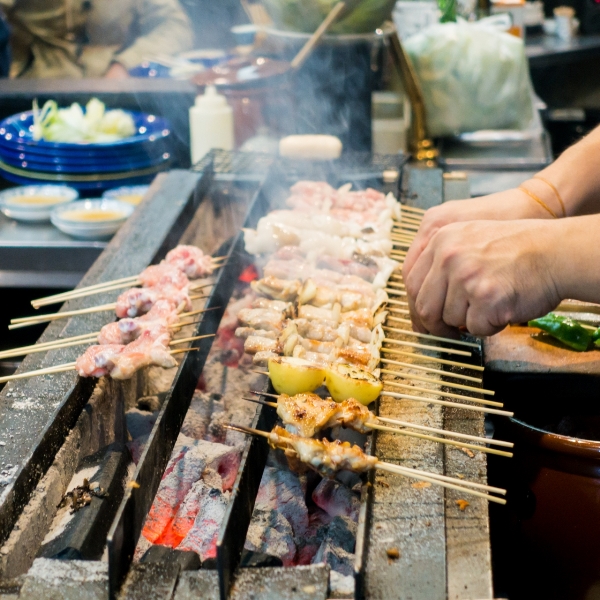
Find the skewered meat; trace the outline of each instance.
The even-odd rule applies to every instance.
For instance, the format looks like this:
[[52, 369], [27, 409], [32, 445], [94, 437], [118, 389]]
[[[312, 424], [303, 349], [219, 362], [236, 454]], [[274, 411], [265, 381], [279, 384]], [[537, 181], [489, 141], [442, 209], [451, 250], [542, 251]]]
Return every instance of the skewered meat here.
[[312, 437], [321, 430], [337, 426], [347, 427], [362, 433], [371, 431], [367, 424], [376, 422], [376, 417], [363, 405], [353, 398], [348, 399], [338, 403], [330, 399], [325, 400], [315, 394], [307, 393], [293, 396], [283, 394], [279, 395], [277, 402], [277, 413], [290, 432], [304, 437]]
[[189, 280], [183, 271], [173, 265], [166, 263], [162, 263], [157, 265], [152, 265], [148, 267], [139, 275], [139, 279], [143, 287], [158, 287], [166, 285], [179, 289], [183, 289], [189, 286]]
[[242, 339], [246, 339], [250, 336], [256, 336], [275, 340], [278, 337], [274, 331], [269, 331], [262, 329], [255, 329], [251, 327], [238, 327], [235, 331], [235, 336]]
[[203, 253], [200, 249], [194, 246], [184, 245], [179, 245], [166, 255], [165, 262], [176, 267], [185, 274], [188, 278], [193, 279], [202, 278], [212, 274], [214, 270], [212, 257]]
[[112, 379], [128, 379], [132, 377], [135, 372], [144, 367], [154, 365], [166, 368], [174, 367], [177, 363], [166, 347], [169, 342], [169, 335], [167, 333], [157, 339], [153, 339], [150, 331], [145, 331], [138, 339], [127, 345], [117, 357], [114, 367], [110, 372]]
[[359, 446], [337, 440], [330, 442], [324, 439], [320, 441], [295, 435], [276, 425], [270, 434], [268, 443], [274, 448], [280, 448], [289, 456], [296, 458], [325, 477], [332, 478], [341, 470], [349, 470], [357, 473], [361, 473], [369, 470], [376, 465], [379, 460], [375, 457], [366, 455]]
[[187, 288], [182, 289], [178, 289], [171, 286], [162, 286], [158, 288], [131, 288], [118, 297], [115, 311], [118, 318], [135, 317], [147, 313], [159, 299], [163, 299], [167, 298], [173, 301], [177, 307], [186, 310], [191, 310], [192, 307]]
[[292, 315], [293, 309], [293, 305], [289, 302], [285, 302], [277, 300], [271, 300], [264, 298], [259, 297], [255, 299], [252, 303], [251, 308], [263, 308], [281, 312], [283, 315], [288, 317]]
[[110, 373], [117, 362], [120, 355], [124, 350], [125, 346], [121, 344], [112, 344], [108, 345], [97, 345], [91, 346], [76, 360], [75, 368], [81, 377], [101, 377]]
[[259, 294], [266, 296], [274, 300], [278, 300], [288, 302], [294, 300], [301, 286], [300, 280], [284, 280], [273, 277], [266, 277], [260, 280], [254, 281], [251, 284], [252, 289]]
[[251, 354], [255, 354], [261, 352], [267, 352], [279, 354], [281, 351], [281, 345], [277, 339], [273, 339], [251, 335], [246, 338], [244, 344], [244, 352]]
[[151, 320], [131, 319], [127, 318], [116, 322], [105, 325], [101, 330], [98, 339], [99, 344], [129, 344], [139, 337], [142, 333], [147, 332], [155, 339], [161, 338], [165, 335], [170, 336], [169, 329], [165, 320], [160, 318]]
[[284, 320], [281, 312], [269, 309], [264, 309], [260, 308], [256, 309], [250, 309], [246, 308], [239, 311], [238, 318], [241, 323], [249, 327], [256, 329], [262, 329], [279, 333], [283, 330], [284, 324]]

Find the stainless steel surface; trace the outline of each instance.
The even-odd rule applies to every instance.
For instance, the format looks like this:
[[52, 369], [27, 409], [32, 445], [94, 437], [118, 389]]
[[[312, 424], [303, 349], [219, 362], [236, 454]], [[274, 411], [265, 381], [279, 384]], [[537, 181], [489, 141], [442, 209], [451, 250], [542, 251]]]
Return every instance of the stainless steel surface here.
[[529, 36], [526, 40], [526, 56], [528, 57], [531, 67], [543, 67], [591, 57], [600, 57], [600, 35], [588, 35], [575, 37], [571, 40], [560, 40], [557, 36], [544, 35], [539, 35]]
[[530, 178], [534, 176], [537, 170], [525, 171], [492, 171], [478, 170], [476, 171], [467, 171], [467, 173], [470, 184], [471, 197], [481, 196], [503, 191], [517, 187]]
[[108, 241], [81, 241], [66, 235], [49, 223], [29, 224], [9, 219], [0, 213], [0, 287], [34, 287], [65, 288], [74, 287], [107, 245]]
[[532, 139], [496, 142], [468, 142], [456, 139], [444, 139], [440, 149], [439, 165], [448, 170], [464, 170], [468, 169], [477, 170], [540, 170], [552, 162], [552, 153], [549, 135], [544, 131], [541, 136]]

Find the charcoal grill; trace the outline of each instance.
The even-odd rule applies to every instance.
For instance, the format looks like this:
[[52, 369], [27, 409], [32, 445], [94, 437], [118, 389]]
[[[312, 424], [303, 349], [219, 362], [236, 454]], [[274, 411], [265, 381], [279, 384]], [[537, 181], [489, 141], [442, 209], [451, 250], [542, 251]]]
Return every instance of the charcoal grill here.
[[[143, 374], [127, 383], [105, 382], [103, 390], [93, 392], [95, 382], [79, 379], [72, 373], [36, 378], [6, 387], [0, 395], [0, 462], [3, 470], [0, 474], [0, 570], [5, 580], [18, 577], [0, 587], [23, 597], [132, 598], [327, 598], [328, 568], [317, 564], [309, 567], [239, 569], [239, 562], [268, 450], [265, 440], [248, 438], [219, 539], [217, 559], [213, 569], [194, 570], [168, 553], [149, 563], [132, 563], [132, 556], [213, 341], [209, 338], [194, 343], [198, 351], [186, 354], [168, 391], [135, 472], [128, 474], [117, 511], [87, 529], [106, 538], [106, 555], [81, 543], [76, 553], [32, 563], [41, 545], [43, 534], [18, 529], [25, 519], [37, 513], [36, 528], [47, 531], [57, 501], [82, 459], [109, 444], [124, 441], [123, 407], [131, 397], [145, 393]], [[248, 263], [239, 229], [252, 226], [283, 197], [290, 184], [299, 177], [325, 178], [335, 185], [351, 181], [399, 193], [408, 204], [427, 206], [441, 202], [441, 171], [410, 168], [402, 156], [382, 157], [348, 156], [338, 163], [326, 163], [315, 170], [310, 164], [279, 162], [270, 157], [217, 151], [191, 171], [173, 171], [156, 179], [150, 195], [104, 251], [81, 283], [87, 285], [130, 275], [159, 260], [177, 243], [194, 243], [215, 254], [229, 256], [206, 303], [210, 309], [196, 328], [197, 335], [215, 332], [240, 273]], [[363, 486], [356, 549], [356, 598], [431, 598], [464, 597], [492, 598], [487, 505], [475, 501], [471, 510], [462, 514], [449, 490], [429, 490], [426, 498], [407, 481], [397, 476], [370, 475]], [[375, 432], [368, 448], [380, 458], [451, 474], [461, 473], [471, 480], [486, 481], [485, 458], [470, 459], [458, 450], [438, 448], [429, 453], [420, 442]], [[483, 435], [483, 418], [424, 404], [410, 410], [411, 416], [465, 433]], [[45, 341], [95, 330], [114, 318], [109, 312], [51, 323], [40, 340]], [[29, 356], [20, 369], [29, 370], [76, 359], [77, 347]], [[258, 405], [253, 426], [269, 430], [275, 421], [275, 410]], [[113, 295], [106, 294], [68, 302], [63, 311], [113, 301]], [[16, 397], [23, 404], [34, 398], [35, 410], [20, 412], [13, 408]], [[379, 410], [388, 416], [395, 416], [398, 406], [382, 400]], [[387, 549], [398, 548], [398, 558], [390, 558]], [[123, 477], [115, 465], [113, 478]]]

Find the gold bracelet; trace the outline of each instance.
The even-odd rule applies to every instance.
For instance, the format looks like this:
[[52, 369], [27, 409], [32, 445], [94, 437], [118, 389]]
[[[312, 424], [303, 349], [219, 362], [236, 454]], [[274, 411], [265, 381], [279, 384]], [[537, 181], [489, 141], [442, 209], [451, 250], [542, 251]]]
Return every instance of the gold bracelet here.
[[537, 196], [531, 192], [522, 185], [517, 188], [520, 190], [527, 194], [527, 195], [541, 206], [549, 213], [551, 214], [554, 219], [558, 218], [557, 214], [553, 211]]
[[532, 179], [537, 179], [543, 182], [549, 186], [554, 192], [561, 206], [563, 214], [563, 217], [567, 218], [567, 214], [565, 206], [560, 194], [555, 186], [549, 181], [536, 174]]

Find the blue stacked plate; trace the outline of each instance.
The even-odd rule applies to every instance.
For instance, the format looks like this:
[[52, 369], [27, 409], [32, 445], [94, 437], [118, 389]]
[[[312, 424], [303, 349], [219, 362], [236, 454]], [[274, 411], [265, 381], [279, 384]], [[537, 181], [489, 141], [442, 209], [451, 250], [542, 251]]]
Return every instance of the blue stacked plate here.
[[131, 112], [137, 132], [133, 136], [109, 143], [63, 143], [32, 139], [33, 115], [30, 110], [8, 118], [0, 123], [0, 171], [7, 180], [20, 184], [28, 184], [45, 182], [66, 184], [82, 191], [101, 191], [121, 185], [135, 185], [149, 183], [157, 173], [168, 168], [171, 158], [169, 125], [165, 119], [154, 115]]

